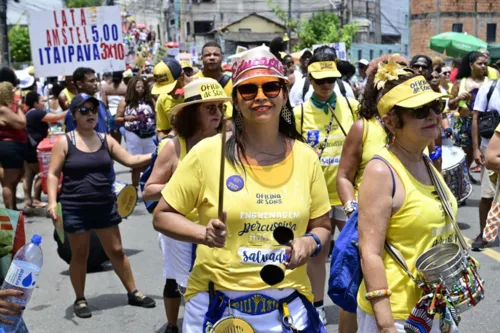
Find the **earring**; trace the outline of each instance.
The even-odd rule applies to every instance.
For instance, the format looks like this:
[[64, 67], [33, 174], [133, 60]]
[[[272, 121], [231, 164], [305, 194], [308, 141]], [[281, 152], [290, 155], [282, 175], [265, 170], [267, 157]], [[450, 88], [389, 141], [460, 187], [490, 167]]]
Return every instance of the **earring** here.
[[285, 104], [282, 109], [281, 114], [282, 117], [287, 123], [291, 125], [292, 123], [292, 114], [291, 112]]
[[240, 131], [244, 130], [243, 129], [244, 124], [242, 115], [240, 111], [237, 111], [235, 116], [233, 120], [235, 124], [237, 129]]
[[389, 150], [394, 145], [395, 139], [395, 134], [391, 132], [387, 135], [386, 140], [386, 146]]

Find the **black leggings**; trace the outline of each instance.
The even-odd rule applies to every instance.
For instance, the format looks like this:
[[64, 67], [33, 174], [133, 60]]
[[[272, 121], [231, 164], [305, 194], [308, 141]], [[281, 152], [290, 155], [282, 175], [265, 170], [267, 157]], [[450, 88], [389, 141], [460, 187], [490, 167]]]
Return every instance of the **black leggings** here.
[[166, 279], [166, 282], [164, 287], [163, 296], [166, 298], [180, 298], [181, 296], [178, 285], [175, 279]]

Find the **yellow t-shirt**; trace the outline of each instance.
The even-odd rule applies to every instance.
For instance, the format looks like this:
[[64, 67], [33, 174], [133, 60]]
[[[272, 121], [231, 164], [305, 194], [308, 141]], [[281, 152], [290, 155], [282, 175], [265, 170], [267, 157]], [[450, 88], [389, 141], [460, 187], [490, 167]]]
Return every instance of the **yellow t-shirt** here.
[[[227, 120], [232, 118], [232, 114], [233, 106], [231, 101], [229, 101], [224, 104], [225, 105], [224, 112], [224, 116]], [[232, 96], [233, 84], [232, 79], [230, 79], [227, 83], [223, 88], [227, 96], [230, 97]], [[205, 77], [202, 71], [200, 71], [192, 77], [196, 78], [203, 78]]]
[[[225, 248], [210, 248], [198, 244], [195, 263], [187, 285], [186, 300], [203, 291], [207, 291], [210, 280], [214, 283], [216, 290], [228, 290], [250, 292], [272, 288], [260, 279], [260, 271], [265, 264], [284, 262], [284, 250], [274, 239], [272, 233], [277, 226], [287, 226], [293, 230], [295, 237], [302, 237], [306, 232], [309, 220], [326, 214], [330, 209], [325, 182], [317, 156], [305, 143], [295, 141], [291, 153], [280, 163], [267, 167], [246, 166], [244, 171], [226, 159], [224, 183], [224, 209], [227, 213], [227, 236]], [[187, 214], [197, 207], [200, 224], [206, 226], [210, 219], [218, 217], [219, 173], [221, 148], [221, 135], [202, 140], [190, 151], [161, 193], [170, 206], [182, 214]], [[312, 292], [305, 265], [293, 270], [287, 270], [284, 281], [272, 287], [273, 289], [290, 288], [297, 290], [312, 300]]]
[[386, 143], [387, 132], [385, 130], [382, 125], [376, 117], [372, 117], [369, 121], [363, 118], [363, 131], [362, 152], [362, 156], [361, 161], [358, 168], [355, 180], [355, 187], [356, 195], [362, 180], [364, 171], [368, 163], [375, 155], [379, 151], [383, 148]]
[[76, 95], [74, 94], [66, 88], [61, 92], [63, 92], [67, 99], [68, 106], [69, 104], [70, 106], [70, 104], [72, 100]]
[[[382, 148], [377, 154], [388, 162], [397, 174], [405, 189], [405, 200], [403, 206], [390, 219], [385, 240], [400, 251], [413, 275], [417, 274], [415, 266], [417, 258], [427, 250], [440, 243], [455, 242], [455, 233], [452, 223], [443, 208], [434, 186], [422, 184], [411, 175], [395, 155], [386, 148]], [[422, 291], [385, 250], [382, 256], [389, 288], [393, 292], [390, 298], [391, 308], [395, 320], [406, 320], [410, 313], [422, 296]], [[370, 314], [374, 314], [370, 301], [365, 300], [366, 288], [364, 281], [360, 286], [357, 299], [359, 307], [364, 311]], [[438, 172], [436, 172], [445, 188], [449, 199], [452, 204], [454, 214], [457, 215], [457, 201]]]
[[497, 80], [499, 79], [498, 75], [498, 71], [496, 69], [489, 66], [488, 65], [487, 70], [488, 68], [487, 75], [490, 80]]
[[[304, 104], [296, 106], [294, 109], [297, 130], [305, 139], [308, 144], [315, 149], [319, 149], [322, 146], [326, 136], [328, 126], [332, 117], [330, 113], [326, 113], [322, 110], [315, 107], [309, 99]], [[333, 119], [331, 131], [328, 136], [328, 141], [321, 157], [321, 164], [325, 176], [329, 194], [330, 204], [333, 206], [343, 205], [337, 192], [337, 188], [336, 179], [345, 137], [338, 123]], [[347, 135], [356, 118], [356, 114], [352, 115], [346, 100], [343, 96], [337, 96], [337, 100], [335, 113]], [[358, 108], [359, 103], [353, 99], [348, 99], [354, 113]], [[302, 106], [303, 108], [303, 119], [302, 116]]]
[[158, 131], [167, 131], [172, 128], [171, 121], [170, 112], [173, 107], [184, 102], [184, 98], [174, 99], [171, 95], [167, 94], [162, 94], [158, 99], [156, 105], [156, 127]]

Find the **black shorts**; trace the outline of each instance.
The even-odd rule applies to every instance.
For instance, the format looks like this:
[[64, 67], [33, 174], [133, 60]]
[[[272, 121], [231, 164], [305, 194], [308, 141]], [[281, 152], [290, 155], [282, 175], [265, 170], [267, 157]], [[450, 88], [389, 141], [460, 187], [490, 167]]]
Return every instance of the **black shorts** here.
[[0, 141], [0, 165], [5, 169], [22, 169], [24, 166], [24, 161], [26, 161], [28, 156], [28, 143], [24, 143], [13, 141]]
[[88, 231], [94, 229], [101, 229], [111, 227], [119, 224], [122, 220], [117, 211], [117, 207], [116, 202], [109, 205], [104, 205], [100, 207], [95, 206], [90, 209], [87, 207], [71, 208], [65, 207], [62, 203], [63, 226], [65, 232], [72, 233], [79, 233]]
[[27, 151], [25, 158], [25, 161], [29, 164], [39, 163], [38, 162], [37, 153], [37, 148], [28, 143], [27, 146], [28, 146]]

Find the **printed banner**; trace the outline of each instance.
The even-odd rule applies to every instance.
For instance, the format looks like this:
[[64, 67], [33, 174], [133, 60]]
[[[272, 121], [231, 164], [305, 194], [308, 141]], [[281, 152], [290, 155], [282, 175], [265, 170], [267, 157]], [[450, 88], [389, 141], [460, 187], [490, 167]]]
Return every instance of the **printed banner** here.
[[317, 48], [325, 45], [329, 46], [335, 49], [337, 54], [337, 58], [341, 60], [347, 60], [347, 54], [345, 42], [340, 42], [340, 43], [320, 44], [314, 44], [312, 49], [313, 51]]
[[125, 70], [125, 60], [126, 54], [123, 42], [120, 10], [118, 6], [97, 7], [62, 9], [42, 12], [36, 11], [30, 11], [29, 25], [32, 59], [38, 77], [71, 75], [76, 68], [84, 66], [93, 68], [97, 72], [109, 72]]

